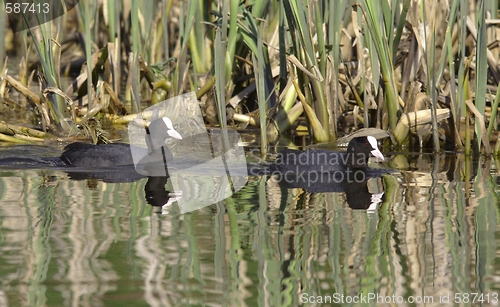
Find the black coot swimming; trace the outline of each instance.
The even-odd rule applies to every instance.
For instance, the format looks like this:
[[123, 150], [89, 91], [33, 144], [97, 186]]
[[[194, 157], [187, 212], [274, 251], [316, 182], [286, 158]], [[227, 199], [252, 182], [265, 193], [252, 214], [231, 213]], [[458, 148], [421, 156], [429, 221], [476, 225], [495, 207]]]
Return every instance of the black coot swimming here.
[[[68, 166], [93, 168], [94, 167], [107, 167], [133, 165], [133, 161], [131, 149], [131, 145], [122, 143], [116, 143], [95, 145], [86, 143], [76, 142], [66, 146], [61, 156], [61, 160]], [[172, 154], [165, 145], [165, 140], [170, 137], [178, 139], [182, 139], [181, 135], [175, 130], [171, 121], [168, 117], [165, 117], [154, 120], [146, 129], [146, 143], [148, 147], [148, 159], [155, 160], [150, 157], [158, 156], [159, 161], [163, 160], [168, 161], [172, 159]]]
[[[131, 145], [122, 143], [101, 144], [97, 145], [79, 142], [75, 142], [66, 146], [60, 157], [32, 158], [27, 158], [15, 157], [0, 159], [0, 165], [13, 165], [34, 167], [47, 166], [97, 168], [123, 166], [133, 166], [134, 162], [132, 156]], [[165, 141], [169, 136], [178, 139], [182, 139], [181, 135], [175, 130], [170, 119], [167, 116], [153, 121], [146, 130], [146, 142], [148, 148], [144, 150], [147, 158], [153, 162], [160, 161], [167, 161], [172, 159], [172, 154], [165, 145]]]
[[304, 151], [288, 150], [281, 152], [275, 162], [270, 167], [272, 178], [283, 188], [301, 188], [312, 193], [345, 192], [347, 202], [352, 209], [367, 209], [372, 208], [381, 201], [383, 193], [373, 194], [369, 191], [367, 184], [370, 178], [376, 178], [393, 171], [388, 169], [378, 168], [370, 168], [367, 163], [370, 156], [374, 156], [381, 161], [385, 159], [378, 148], [376, 139], [371, 136], [353, 138], [349, 143], [347, 152], [335, 152], [327, 150], [312, 149]]
[[343, 171], [362, 169], [364, 170], [368, 168], [368, 160], [371, 155], [383, 161], [384, 159], [383, 155], [378, 148], [376, 139], [372, 136], [354, 137], [350, 142], [346, 152], [337, 152], [319, 149], [310, 149], [305, 151], [289, 150], [285, 150], [279, 153], [277, 158], [271, 166], [271, 171], [276, 171], [282, 173], [296, 174], [313, 172], [318, 173], [329, 173]]

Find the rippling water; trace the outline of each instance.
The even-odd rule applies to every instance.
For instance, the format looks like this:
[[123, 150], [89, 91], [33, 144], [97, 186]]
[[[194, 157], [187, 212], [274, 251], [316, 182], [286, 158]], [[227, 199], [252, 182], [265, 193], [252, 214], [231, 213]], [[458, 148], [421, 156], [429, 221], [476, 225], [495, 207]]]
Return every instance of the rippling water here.
[[399, 156], [389, 164], [402, 170], [370, 181], [370, 194], [384, 192], [381, 203], [373, 210], [353, 210], [348, 203], [358, 196], [344, 193], [310, 193], [300, 188], [286, 188], [265, 177], [250, 177], [247, 185], [236, 194], [222, 202], [187, 214], [180, 214], [175, 204], [163, 210], [148, 205], [145, 198], [146, 179], [128, 183], [107, 183], [97, 180], [73, 180], [62, 170], [0, 170], [0, 306], [283, 306], [318, 305], [319, 300], [333, 300], [332, 305], [353, 306], [356, 298], [373, 305], [387, 306], [424, 305], [410, 302], [426, 301], [426, 306], [452, 306], [457, 299], [465, 305], [499, 305], [500, 285], [500, 246], [497, 162], [470, 162], [459, 156]]

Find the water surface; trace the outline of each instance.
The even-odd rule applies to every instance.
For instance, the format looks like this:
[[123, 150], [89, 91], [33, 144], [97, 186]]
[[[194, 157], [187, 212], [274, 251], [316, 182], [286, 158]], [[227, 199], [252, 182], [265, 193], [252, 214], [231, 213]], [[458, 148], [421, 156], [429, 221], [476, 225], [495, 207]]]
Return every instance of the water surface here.
[[[500, 245], [497, 164], [493, 161], [471, 163], [460, 156], [398, 156], [389, 164], [402, 170], [370, 181], [370, 193], [384, 192], [381, 203], [373, 210], [352, 210], [347, 201], [353, 198], [344, 192], [330, 193], [311, 193], [299, 188], [286, 188], [264, 176], [253, 176], [242, 190], [225, 201], [185, 214], [180, 214], [175, 204], [164, 209], [153, 207], [146, 202], [144, 189], [148, 178], [126, 183], [109, 183], [98, 180], [73, 180], [62, 170], [1, 169], [0, 177], [0, 306], [316, 306], [318, 300], [333, 298], [336, 306], [353, 306], [346, 300], [379, 296], [379, 306], [424, 306], [410, 301], [426, 301], [426, 306], [454, 306], [457, 299], [470, 301], [460, 304], [479, 306], [479, 295], [472, 304], [473, 293], [482, 293], [483, 306], [499, 305], [500, 283]], [[343, 294], [344, 304], [339, 302]]]

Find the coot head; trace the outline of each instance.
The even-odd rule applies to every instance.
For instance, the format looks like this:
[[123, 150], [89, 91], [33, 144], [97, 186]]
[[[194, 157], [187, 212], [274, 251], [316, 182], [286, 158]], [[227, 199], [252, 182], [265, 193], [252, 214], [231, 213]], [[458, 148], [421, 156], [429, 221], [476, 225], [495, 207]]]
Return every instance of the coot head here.
[[383, 161], [384, 159], [383, 155], [378, 148], [377, 141], [373, 136], [365, 136], [363, 137], [356, 137], [351, 140], [348, 145], [347, 152], [348, 155], [347, 166], [355, 168], [363, 168], [367, 167], [367, 163], [370, 156], [371, 155]]
[[149, 150], [153, 151], [161, 147], [166, 145], [167, 138], [171, 137], [177, 139], [182, 139], [182, 137], [174, 128], [171, 120], [167, 117], [164, 117], [153, 120], [150, 124], [146, 129], [146, 142]]

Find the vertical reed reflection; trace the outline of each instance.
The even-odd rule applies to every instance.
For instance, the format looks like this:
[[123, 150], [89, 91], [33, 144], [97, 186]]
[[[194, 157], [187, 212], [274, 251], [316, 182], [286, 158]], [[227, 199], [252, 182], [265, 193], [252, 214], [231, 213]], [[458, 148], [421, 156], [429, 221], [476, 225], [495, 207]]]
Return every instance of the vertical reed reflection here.
[[383, 201], [375, 211], [351, 210], [344, 193], [311, 193], [298, 188], [285, 188], [263, 177], [253, 177], [246, 186], [229, 200], [186, 214], [180, 214], [175, 204], [167, 209], [164, 215], [157, 214], [144, 200], [144, 180], [133, 183], [105, 183], [98, 181], [72, 181], [62, 172], [44, 170], [0, 170], [0, 246], [1, 306], [84, 306], [134, 304], [144, 303], [154, 306], [199, 305], [267, 306], [297, 306], [305, 296], [370, 294], [408, 296], [431, 295], [437, 307], [439, 297], [457, 292], [464, 293], [476, 292], [493, 293], [499, 290], [494, 282], [500, 278], [500, 265], [495, 261], [499, 245], [498, 176], [493, 166], [482, 160], [467, 163], [459, 156], [451, 162], [447, 157], [420, 156], [406, 164], [409, 170], [385, 175], [376, 182], [385, 193]]

